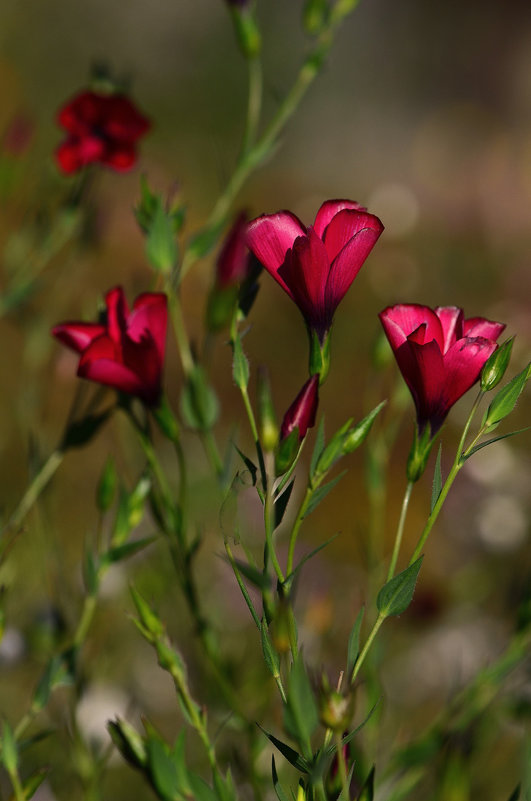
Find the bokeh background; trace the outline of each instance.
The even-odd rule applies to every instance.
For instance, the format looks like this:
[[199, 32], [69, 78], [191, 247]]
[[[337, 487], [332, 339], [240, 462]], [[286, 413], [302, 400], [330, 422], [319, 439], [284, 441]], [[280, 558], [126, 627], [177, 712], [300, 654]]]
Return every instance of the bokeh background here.
[[[506, 322], [508, 335], [516, 334], [512, 372], [524, 366], [531, 350], [531, 6], [525, 0], [429, 3], [424, 0], [365, 0], [341, 29], [329, 60], [284, 133], [281, 147], [244, 188], [238, 206], [253, 215], [288, 207], [309, 224], [324, 198], [345, 197], [358, 200], [381, 217], [387, 229], [335, 316], [332, 371], [320, 397], [329, 431], [393, 393], [398, 374], [393, 365], [374, 373], [379, 310], [396, 301], [460, 305], [468, 313]], [[3, 0], [0, 9], [0, 134], [6, 159], [6, 134], [15, 119], [22, 120], [29, 131], [28, 147], [10, 158], [11, 182], [2, 187], [0, 230], [4, 287], [23, 261], [38, 259], [39, 243], [60, 210], [54, 201], [66, 187], [50, 156], [62, 137], [53, 120], [59, 107], [87, 83], [93, 62], [105, 63], [115, 75], [129, 81], [133, 98], [154, 123], [136, 170], [124, 176], [103, 171], [93, 188], [91, 225], [45, 265], [34, 293], [0, 319], [2, 343], [0, 414], [1, 504], [8, 515], [24, 490], [30, 469], [56, 445], [75, 390], [75, 362], [49, 338], [50, 326], [63, 319], [91, 318], [104, 291], [120, 282], [131, 298], [151, 285], [142, 236], [133, 217], [142, 172], [161, 193], [177, 186], [187, 207], [187, 233], [201, 226], [232, 171], [241, 137], [246, 95], [246, 71], [222, 0], [87, 1]], [[529, 591], [530, 435], [483, 450], [464, 470], [428, 548], [415, 606], [389, 630], [380, 655], [383, 699], [378, 734], [368, 735], [364, 758], [384, 764], [392, 744], [403, 743], [437, 714], [451, 694], [501, 653], [511, 637], [517, 612]], [[80, 562], [85, 538], [95, 527], [94, 489], [109, 451], [129, 482], [139, 475], [143, 459], [118, 418], [87, 449], [69, 454], [0, 574], [8, 629], [0, 645], [0, 712], [15, 721], [22, 715], [53, 640], [75, 623], [80, 601]], [[54, 768], [38, 799], [81, 798], [84, 751], [104, 736], [96, 723], [118, 712], [147, 713], [168, 736], [179, 727], [179, 711], [171, 705], [171, 689], [130, 625], [127, 581], [134, 578], [156, 602], [194, 667], [198, 659], [184, 607], [161, 549], [110, 575], [86, 659], [85, 718], [79, 713], [80, 741], [75, 740], [67, 695], [53, 702], [47, 724], [59, 727], [73, 760], [60, 768], [60, 754], [41, 744], [41, 754]], [[307, 571], [298, 603], [307, 658], [337, 677], [349, 628], [368, 590], [367, 563], [374, 555], [364, 481], [364, 456], [360, 451], [349, 459], [349, 474], [305, 526], [302, 551], [339, 531], [340, 535]], [[523, 734], [531, 699], [529, 676], [520, 668], [489, 707], [484, 723], [449, 744], [433, 775], [452, 764], [464, 791], [458, 798], [506, 799], [521, 775]], [[265, 275], [244, 344], [253, 366], [268, 364], [280, 416], [306, 378], [306, 335], [296, 307]], [[205, 599], [235, 661], [259, 656], [243, 607], [221, 559], [217, 512], [204, 503], [211, 487], [205, 477], [195, 487], [205, 541], [199, 560]], [[264, 115], [270, 116], [295, 75], [308, 44], [300, 24], [301, 1], [258, 0], [264, 44]], [[412, 433], [413, 407], [405, 394], [395, 402], [402, 416], [390, 462], [390, 486], [383, 527], [390, 542], [404, 485], [404, 461]], [[220, 441], [232, 435], [231, 421], [242, 413], [230, 376], [230, 350], [221, 336], [212, 360], [223, 413], [217, 431]], [[184, 283], [184, 309], [191, 336], [199, 340], [213, 263], [205, 259]], [[110, 762], [106, 798], [150, 798], [118, 763]], [[429, 504], [430, 481], [427, 476], [417, 491], [406, 535], [414, 544]], [[443, 467], [449, 464], [471, 397], [456, 406], [444, 434]], [[239, 498], [242, 526], [257, 539], [256, 508], [249, 493]], [[242, 673], [242, 693], [258, 711], [264, 705], [255, 697], [262, 674]], [[180, 377], [172, 345], [165, 382], [177, 404]], [[512, 427], [529, 424], [529, 395], [521, 401]], [[427, 782], [411, 798], [451, 798]], [[191, 435], [188, 442], [200, 476], [205, 467], [201, 451]], [[242, 424], [239, 441], [250, 445]]]

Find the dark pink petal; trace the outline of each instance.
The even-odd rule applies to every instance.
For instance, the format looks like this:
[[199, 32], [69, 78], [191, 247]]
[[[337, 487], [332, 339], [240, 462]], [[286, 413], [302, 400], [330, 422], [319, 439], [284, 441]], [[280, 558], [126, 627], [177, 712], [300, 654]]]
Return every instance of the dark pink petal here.
[[307, 236], [301, 236], [296, 239], [290, 256], [277, 272], [290, 289], [293, 298], [310, 326], [322, 334], [328, 329], [331, 323], [334, 309], [328, 309], [325, 304], [325, 292], [329, 269], [329, 264], [325, 248], [321, 240], [311, 227]]
[[87, 131], [87, 126], [92, 127], [100, 121], [101, 115], [101, 98], [93, 92], [86, 91], [79, 94], [65, 105], [59, 112], [57, 118], [58, 124], [72, 134], [81, 134]]
[[315, 219], [314, 228], [318, 236], [322, 239], [326, 228], [332, 219], [336, 214], [344, 209], [348, 209], [360, 211], [366, 211], [365, 207], [362, 206], [356, 202], [348, 200], [328, 200], [323, 203], [318, 211]]
[[298, 218], [288, 211], [282, 211], [272, 215], [263, 215], [249, 223], [247, 230], [247, 244], [250, 249], [267, 270], [278, 282], [291, 297], [292, 293], [285, 282], [278, 274], [279, 267], [283, 264], [288, 250], [292, 247], [296, 238], [306, 234], [306, 230]]
[[296, 426], [299, 430], [299, 440], [304, 439], [308, 429], [314, 426], [318, 403], [319, 375], [316, 374], [307, 380], [295, 399], [285, 414], [281, 427], [281, 438], [283, 439], [288, 436]]
[[232, 286], [239, 283], [246, 277], [248, 269], [248, 254], [246, 244], [247, 223], [245, 213], [241, 212], [237, 217], [225, 239], [216, 262], [216, 279], [218, 286], [223, 288]]
[[[365, 228], [351, 238], [332, 263], [329, 274], [326, 289], [326, 304], [327, 308], [334, 310], [346, 293], [374, 245], [383, 228], [378, 231], [372, 228]], [[327, 230], [335, 223], [336, 217]], [[349, 212], [341, 212], [339, 216]]]
[[113, 139], [133, 142], [146, 133], [150, 126], [149, 120], [140, 113], [129, 99], [122, 95], [112, 95], [106, 99], [106, 105], [104, 113], [106, 118], [103, 127], [106, 136]]
[[469, 337], [481, 337], [495, 341], [505, 329], [505, 324], [492, 321], [479, 317], [466, 319], [464, 322], [464, 336]]
[[484, 365], [497, 346], [495, 342], [481, 337], [466, 337], [456, 342], [444, 356], [444, 360], [446, 395], [449, 408], [477, 381]]
[[163, 293], [144, 293], [137, 297], [133, 304], [133, 310], [127, 322], [127, 334], [135, 342], [139, 342], [143, 339], [145, 332], [148, 332], [152, 340], [161, 365], [164, 359], [167, 323], [167, 296]]
[[340, 212], [334, 216], [325, 230], [323, 238], [331, 264], [334, 260], [351, 239], [365, 229], [373, 232], [371, 248], [375, 243], [383, 230], [383, 226], [380, 220], [376, 217], [368, 213], [359, 211], [346, 209]]
[[59, 167], [63, 173], [68, 174], [74, 173], [85, 165], [80, 147], [78, 141], [74, 139], [68, 139], [59, 145], [55, 152], [55, 157]]
[[137, 156], [135, 145], [121, 142], [116, 144], [108, 144], [103, 150], [99, 160], [105, 165], [119, 171], [127, 171], [135, 164]]
[[93, 323], [73, 322], [67, 322], [57, 325], [52, 330], [52, 335], [65, 345], [77, 352], [81, 353], [97, 338], [103, 335], [106, 329], [103, 325]]
[[111, 339], [118, 345], [121, 343], [122, 336], [126, 333], [127, 327], [127, 319], [129, 315], [129, 310], [122, 286], [118, 286], [107, 292], [105, 299], [107, 310], [107, 331]]
[[89, 359], [84, 355], [81, 360], [78, 369], [79, 376], [113, 388], [123, 392], [144, 398], [145, 386], [139, 377], [131, 370], [120, 363], [107, 358], [93, 359]]
[[413, 340], [409, 339], [395, 353], [398, 365], [415, 401], [419, 426], [422, 430], [427, 422], [431, 422], [431, 429], [432, 435], [436, 432], [444, 420], [451, 405], [447, 401], [445, 368], [441, 352], [438, 343], [433, 340], [421, 345]]
[[426, 306], [418, 304], [397, 304], [382, 311], [379, 316], [387, 336], [394, 351], [402, 344], [405, 339], [422, 325], [426, 325], [425, 341], [435, 340], [442, 350], [444, 341], [441, 324], [438, 317], [432, 309]]
[[454, 306], [436, 307], [434, 310], [441, 323], [443, 335], [443, 341], [442, 352], [446, 353], [449, 349], [457, 340], [462, 338], [463, 334], [463, 325], [464, 317], [462, 309]]

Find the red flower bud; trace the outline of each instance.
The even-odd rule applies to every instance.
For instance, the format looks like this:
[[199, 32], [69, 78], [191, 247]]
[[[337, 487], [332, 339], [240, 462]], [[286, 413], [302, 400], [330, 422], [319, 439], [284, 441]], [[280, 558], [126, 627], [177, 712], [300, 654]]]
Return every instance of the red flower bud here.
[[68, 135], [65, 141], [60, 144], [55, 153], [57, 163], [62, 172], [69, 174], [76, 172], [90, 163], [98, 162], [118, 171], [124, 171], [130, 169], [136, 161], [136, 141], [146, 133], [150, 126], [148, 119], [142, 115], [124, 94], [102, 94], [91, 91], [84, 91], [67, 103], [59, 112], [57, 119], [59, 125], [67, 131]]
[[150, 406], [156, 406], [160, 398], [162, 373], [164, 357], [167, 319], [167, 299], [163, 293], [144, 293], [137, 297], [130, 312], [122, 287], [115, 287], [106, 294], [107, 313], [104, 323], [65, 322], [54, 327], [51, 333], [61, 342], [80, 354], [80, 359], [77, 374], [81, 377], [112, 387], [118, 390], [138, 397]]
[[306, 228], [296, 216], [287, 210], [271, 215], [264, 215], [249, 223], [247, 235], [248, 246], [265, 268], [295, 302], [303, 315], [309, 330], [315, 331], [322, 344], [332, 324], [334, 312], [350, 286], [383, 230], [381, 221], [357, 203], [347, 200], [328, 200], [320, 207], [313, 226]]
[[429, 422], [432, 437], [437, 433], [452, 406], [479, 378], [482, 368], [497, 347], [496, 341], [506, 325], [481, 318], [464, 319], [463, 309], [455, 307], [438, 307], [434, 309], [416, 304], [399, 304], [381, 311], [379, 316], [405, 381], [411, 392], [416, 406], [418, 427], [421, 434]]
[[285, 439], [297, 426], [299, 434], [299, 441], [303, 440], [309, 428], [314, 426], [318, 404], [319, 375], [315, 374], [308, 379], [284, 416], [281, 427], [281, 439]]
[[246, 243], [246, 235], [247, 225], [245, 212], [241, 212], [235, 221], [224, 241], [216, 263], [216, 281], [218, 286], [224, 289], [239, 284], [247, 277], [249, 265], [249, 255]]

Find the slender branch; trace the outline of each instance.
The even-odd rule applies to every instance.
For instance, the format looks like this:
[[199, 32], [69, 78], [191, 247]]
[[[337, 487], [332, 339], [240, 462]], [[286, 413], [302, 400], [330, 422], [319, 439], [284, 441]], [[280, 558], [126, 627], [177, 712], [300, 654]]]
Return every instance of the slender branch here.
[[387, 577], [387, 581], [390, 581], [393, 576], [395, 571], [399, 553], [402, 540], [403, 533], [407, 512], [414, 484], [412, 481], [407, 484], [403, 499], [393, 550]]

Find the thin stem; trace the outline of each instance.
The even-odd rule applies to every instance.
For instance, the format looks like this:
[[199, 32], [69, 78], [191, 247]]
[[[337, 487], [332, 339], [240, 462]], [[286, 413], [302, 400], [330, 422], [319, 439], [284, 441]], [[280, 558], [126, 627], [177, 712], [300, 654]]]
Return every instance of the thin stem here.
[[284, 581], [284, 576], [276, 554], [273, 539], [274, 527], [274, 504], [272, 471], [267, 468], [272, 466], [272, 454], [267, 454], [266, 457], [268, 464], [266, 464], [266, 469], [267, 479], [265, 491], [264, 519], [267, 557], [270, 559], [278, 579], [282, 584]]
[[288, 551], [287, 565], [286, 572], [289, 577], [293, 571], [294, 555], [297, 538], [301, 525], [305, 516], [314, 491], [313, 486], [308, 486], [304, 497], [299, 508], [290, 536]]
[[381, 626], [385, 619], [385, 615], [380, 612], [368, 637], [355, 665], [352, 674], [351, 683], [354, 683], [364, 661]]
[[55, 449], [50, 455], [33, 479], [16, 508], [9, 519], [5, 530], [17, 530], [32, 507], [60, 465], [64, 456], [64, 452], [59, 449]]
[[72, 646], [75, 648], [79, 648], [84, 641], [86, 637], [95, 613], [97, 602], [97, 595], [89, 595], [85, 597], [85, 599], [82, 614], [72, 640]]
[[401, 545], [404, 527], [408, 508], [414, 484], [414, 482], [409, 481], [404, 494], [395, 540], [387, 577], [387, 581], [390, 581], [394, 574]]
[[335, 732], [334, 741], [335, 739], [338, 768], [342, 789], [342, 793], [345, 801], [347, 801], [350, 797], [347, 766], [343, 749], [341, 733], [339, 732]]
[[167, 294], [170, 313], [182, 365], [185, 376], [189, 376], [194, 367], [194, 360], [191, 351], [189, 341], [184, 322], [180, 300], [177, 292], [168, 279], [165, 283], [165, 289]]
[[13, 788], [15, 795], [16, 801], [26, 801], [26, 794], [23, 787], [19, 777], [18, 772], [15, 767], [15, 770], [9, 773], [10, 778]]
[[260, 632], [261, 629], [261, 623], [258, 615], [255, 609], [246, 587], [244, 583], [239, 570], [229, 542], [225, 539], [225, 549], [239, 587], [243, 597], [247, 605], [254, 622]]
[[255, 141], [261, 112], [262, 94], [262, 67], [259, 55], [248, 59], [248, 79], [249, 83], [246, 125], [241, 150], [242, 154], [248, 153]]
[[225, 472], [222, 459], [214, 436], [211, 430], [209, 429], [200, 432], [200, 437], [211, 465], [217, 477], [220, 482], [224, 477]]

